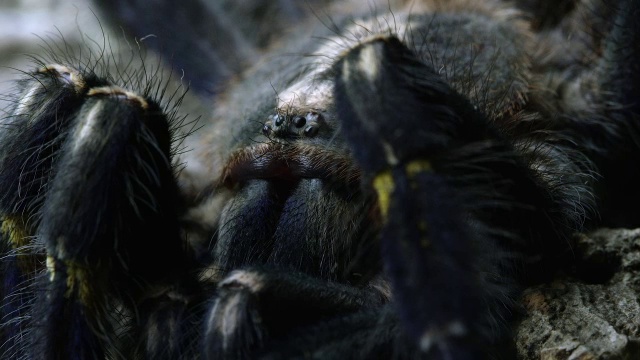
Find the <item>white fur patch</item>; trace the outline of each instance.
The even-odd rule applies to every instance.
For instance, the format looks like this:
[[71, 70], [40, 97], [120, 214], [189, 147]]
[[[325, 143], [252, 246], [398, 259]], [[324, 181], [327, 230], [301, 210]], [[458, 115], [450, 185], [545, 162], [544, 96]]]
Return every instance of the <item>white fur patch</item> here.
[[379, 66], [378, 55], [376, 54], [376, 50], [374, 46], [367, 46], [362, 49], [359, 55], [359, 62], [358, 66], [362, 73], [367, 79], [370, 82], [374, 82], [378, 77], [380, 67]]
[[253, 293], [259, 292], [264, 286], [263, 277], [257, 273], [249, 271], [239, 270], [234, 271], [223, 280], [219, 285], [221, 287], [236, 286], [240, 286], [249, 290]]
[[98, 139], [102, 138], [102, 134], [100, 130], [100, 126], [97, 124], [100, 118], [100, 113], [103, 109], [104, 105], [102, 102], [97, 102], [91, 109], [87, 115], [82, 118], [81, 122], [75, 132], [73, 148], [72, 152], [77, 152], [86, 144], [94, 139]]

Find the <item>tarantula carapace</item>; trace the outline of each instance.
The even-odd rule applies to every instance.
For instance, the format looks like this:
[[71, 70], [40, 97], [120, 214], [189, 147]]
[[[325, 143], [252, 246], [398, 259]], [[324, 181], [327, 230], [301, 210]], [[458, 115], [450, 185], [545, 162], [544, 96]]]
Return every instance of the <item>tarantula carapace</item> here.
[[[138, 59], [115, 65], [108, 45], [89, 56], [51, 45], [47, 56], [17, 82], [0, 129], [0, 199], [3, 293], [0, 352], [4, 358], [87, 359], [116, 358], [172, 359], [285, 358], [408, 358], [465, 359], [512, 355], [508, 332], [522, 286], [554, 272], [566, 250], [570, 233], [595, 224], [637, 224], [638, 132], [640, 1], [465, 1], [282, 1], [203, 2], [195, 0], [184, 3], [129, 1], [98, 2], [102, 15], [156, 50], [194, 86], [189, 96], [213, 111], [202, 118], [198, 131], [187, 131], [179, 104], [185, 96], [173, 91], [156, 68]], [[192, 151], [178, 151], [183, 139]]]

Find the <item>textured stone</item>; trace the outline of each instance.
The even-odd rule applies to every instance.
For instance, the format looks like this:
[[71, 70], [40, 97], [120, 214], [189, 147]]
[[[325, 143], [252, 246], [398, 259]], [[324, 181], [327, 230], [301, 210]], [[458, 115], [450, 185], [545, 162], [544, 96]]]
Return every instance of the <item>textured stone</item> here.
[[525, 291], [521, 301], [527, 315], [518, 327], [516, 333], [517, 348], [520, 359], [569, 359], [573, 360], [602, 359], [640, 359], [640, 230], [620, 230], [602, 229], [587, 235], [581, 234], [575, 236], [572, 271], [559, 275], [553, 282], [536, 286]]

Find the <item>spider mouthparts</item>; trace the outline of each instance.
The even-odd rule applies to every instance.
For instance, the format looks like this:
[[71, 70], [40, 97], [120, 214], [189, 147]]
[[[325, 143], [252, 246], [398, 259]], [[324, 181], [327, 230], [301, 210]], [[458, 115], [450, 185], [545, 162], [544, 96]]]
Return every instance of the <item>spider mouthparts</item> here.
[[330, 180], [349, 185], [359, 185], [361, 171], [352, 161], [346, 153], [327, 148], [308, 145], [286, 145], [271, 143], [245, 148], [235, 151], [230, 157], [224, 169], [221, 179], [221, 185], [231, 188], [248, 180], [255, 179], [274, 179], [295, 182], [302, 178], [316, 178]]

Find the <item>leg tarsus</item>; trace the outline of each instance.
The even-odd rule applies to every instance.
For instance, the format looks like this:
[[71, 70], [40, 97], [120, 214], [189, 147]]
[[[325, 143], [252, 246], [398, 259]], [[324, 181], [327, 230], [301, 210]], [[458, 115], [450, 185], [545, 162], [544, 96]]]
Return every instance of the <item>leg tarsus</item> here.
[[266, 268], [252, 268], [232, 272], [219, 283], [217, 296], [207, 317], [204, 334], [204, 357], [208, 359], [227, 358], [251, 358], [262, 351], [263, 346], [269, 342], [290, 339], [292, 330], [312, 325], [323, 319], [343, 316], [352, 313], [381, 306], [385, 297], [372, 288], [361, 289], [337, 283], [329, 282], [300, 273]]

